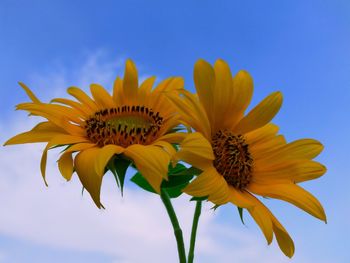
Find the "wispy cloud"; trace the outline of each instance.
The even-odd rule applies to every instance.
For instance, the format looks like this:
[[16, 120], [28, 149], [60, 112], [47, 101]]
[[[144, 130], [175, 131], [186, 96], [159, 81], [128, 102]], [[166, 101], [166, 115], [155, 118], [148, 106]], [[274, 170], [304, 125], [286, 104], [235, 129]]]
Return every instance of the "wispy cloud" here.
[[6, 257], [4, 252], [2, 251], [0, 251], [0, 262], [5, 262]]
[[[41, 146], [22, 145], [9, 148], [2, 148], [0, 154], [0, 165], [3, 171], [8, 171], [0, 180], [0, 195], [8, 200], [1, 206], [4, 212], [0, 218], [0, 232], [7, 235], [22, 239], [29, 240], [38, 244], [64, 249], [99, 252], [110, 255], [123, 262], [164, 262], [170, 258], [176, 262], [176, 247], [169, 221], [159, 198], [153, 195], [126, 187], [123, 199], [111, 176], [107, 174], [102, 191], [102, 198], [107, 209], [101, 211], [96, 208], [88, 195], [81, 196], [81, 186], [76, 176], [70, 183], [65, 183], [63, 178], [59, 175], [55, 166], [57, 152], [50, 155], [48, 170], [49, 188], [45, 187], [40, 177], [39, 166]], [[267, 248], [264, 242], [260, 243], [254, 236], [245, 229], [239, 230], [226, 225], [221, 225], [216, 222], [216, 217], [206, 206], [201, 219], [197, 251], [201, 262], [225, 262], [232, 256], [243, 262], [256, 262], [262, 255], [266, 255], [266, 263], [276, 258], [280, 263], [282, 257], [276, 248]], [[187, 196], [176, 201], [176, 209], [179, 213], [184, 230], [185, 237], [189, 237], [193, 205], [189, 204]]]
[[66, 88], [73, 86], [79, 87], [85, 90], [89, 89], [90, 84], [97, 83], [102, 85], [111, 90], [114, 81], [117, 76], [122, 76], [124, 65], [126, 58], [122, 57], [116, 58], [110, 57], [108, 51], [104, 49], [100, 49], [95, 52], [90, 53], [83, 58], [80, 63], [74, 64], [68, 68], [63, 62], [57, 61], [50, 66], [48, 71], [39, 73], [35, 72], [30, 75], [29, 78], [30, 85], [36, 90], [40, 90], [43, 97], [55, 97], [65, 95]]
[[[169, 220], [159, 198], [154, 195], [126, 186], [124, 198], [122, 198], [111, 175], [106, 174], [102, 191], [102, 198], [107, 210], [97, 210], [87, 193], [81, 196], [81, 184], [76, 176], [68, 184], [58, 173], [56, 163], [58, 152], [54, 150], [49, 156], [47, 172], [49, 187], [45, 187], [40, 177], [39, 164], [43, 145], [22, 145], [0, 148], [0, 168], [2, 172], [0, 179], [0, 200], [7, 200], [2, 205], [2, 212], [0, 218], [0, 233], [16, 238], [30, 241], [40, 245], [69, 250], [90, 251], [111, 255], [118, 262], [128, 263], [143, 262], [177, 262], [176, 246]], [[275, 246], [267, 248], [266, 243], [252, 232], [239, 226], [236, 228], [230, 225], [220, 224], [217, 219], [218, 215], [213, 213], [206, 205], [201, 218], [197, 246], [197, 262], [229, 262], [233, 259], [238, 262], [289, 262]], [[66, 86], [75, 83], [84, 87], [92, 82], [110, 85], [114, 79], [116, 71], [122, 67], [122, 60], [104, 61], [102, 55], [98, 52], [88, 57], [85, 63], [72, 71], [63, 67], [60, 74], [55, 73], [33, 80], [41, 90], [50, 84], [56, 94], [63, 94]], [[188, 196], [176, 200], [175, 206], [180, 216], [186, 239], [189, 237], [193, 208], [188, 201]], [[7, 123], [6, 130], [0, 128], [2, 142], [14, 134], [30, 129], [34, 121], [21, 117], [14, 117], [12, 123]]]

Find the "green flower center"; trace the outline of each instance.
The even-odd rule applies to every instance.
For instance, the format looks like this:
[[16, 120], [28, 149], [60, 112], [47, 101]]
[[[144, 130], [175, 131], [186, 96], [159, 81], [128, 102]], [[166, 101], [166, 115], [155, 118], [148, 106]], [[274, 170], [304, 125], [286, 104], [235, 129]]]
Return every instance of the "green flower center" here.
[[252, 175], [253, 163], [253, 159], [249, 151], [249, 147], [242, 135], [234, 135], [231, 131], [225, 130], [219, 130], [212, 138], [212, 145], [215, 158], [213, 162], [214, 166], [219, 174], [223, 176], [227, 183], [237, 189], [242, 190], [250, 183]]
[[96, 113], [86, 121], [85, 127], [87, 136], [91, 141], [102, 147], [103, 145], [112, 144], [119, 145], [123, 147], [127, 147], [133, 144], [141, 144], [145, 145], [150, 143], [156, 139], [161, 127], [163, 123], [163, 119], [159, 114], [159, 112], [155, 112], [151, 109], [144, 106], [124, 106], [116, 108], [104, 109]]

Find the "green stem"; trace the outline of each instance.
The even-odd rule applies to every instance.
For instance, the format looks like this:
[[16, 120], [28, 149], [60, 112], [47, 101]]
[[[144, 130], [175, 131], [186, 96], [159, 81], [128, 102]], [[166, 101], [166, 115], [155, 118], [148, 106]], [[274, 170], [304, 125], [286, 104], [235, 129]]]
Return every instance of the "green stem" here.
[[161, 189], [161, 193], [160, 195], [168, 214], [172, 224], [174, 231], [175, 237], [177, 242], [177, 246], [179, 258], [179, 262], [182, 263], [186, 263], [186, 257], [184, 243], [182, 232], [175, 212], [171, 203], [170, 197], [169, 196], [167, 192], [163, 189]]
[[194, 258], [194, 254], [195, 244], [197, 232], [198, 223], [200, 215], [201, 215], [202, 201], [197, 201], [194, 215], [192, 227], [190, 243], [190, 247], [188, 257], [188, 263], [193, 263]]

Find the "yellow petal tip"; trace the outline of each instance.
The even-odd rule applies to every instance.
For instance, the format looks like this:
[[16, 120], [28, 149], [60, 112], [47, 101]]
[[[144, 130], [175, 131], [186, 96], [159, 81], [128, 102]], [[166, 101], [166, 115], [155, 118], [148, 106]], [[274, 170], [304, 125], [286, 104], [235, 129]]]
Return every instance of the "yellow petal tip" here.
[[208, 62], [203, 59], [200, 59], [196, 61], [194, 68], [195, 70], [199, 68], [197, 67], [210, 67], [211, 69], [211, 66]]

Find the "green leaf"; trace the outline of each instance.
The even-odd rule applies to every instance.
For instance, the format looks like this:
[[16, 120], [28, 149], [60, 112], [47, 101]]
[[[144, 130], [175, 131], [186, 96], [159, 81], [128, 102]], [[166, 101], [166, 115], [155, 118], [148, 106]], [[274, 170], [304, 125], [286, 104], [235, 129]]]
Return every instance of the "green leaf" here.
[[[183, 172], [187, 170], [188, 168], [182, 164], [178, 163], [174, 168], [169, 164], [168, 176], [168, 180], [162, 180], [161, 188], [165, 190], [171, 198], [176, 198], [182, 194], [182, 190], [189, 184], [189, 182], [194, 176], [190, 174], [186, 174], [179, 176], [178, 174]], [[143, 189], [149, 192], [156, 193], [156, 192], [143, 176], [138, 171], [130, 180]]]
[[189, 182], [193, 177], [193, 175], [174, 176], [172, 176], [170, 175], [169, 174], [167, 182], [166, 180], [163, 180], [161, 187], [164, 188], [169, 188], [176, 187], [182, 185], [187, 185]]
[[[178, 163], [175, 167], [170, 166], [169, 164], [168, 180], [163, 180], [161, 187], [163, 190], [164, 188], [171, 198], [175, 198], [179, 196], [183, 193], [182, 190], [188, 185], [190, 181], [193, 177], [193, 175], [189, 173], [185, 173], [185, 171], [189, 169], [188, 168], [182, 164]], [[181, 173], [183, 175], [178, 175]]]
[[176, 187], [168, 188], [164, 188], [164, 189], [168, 194], [170, 198], [176, 198], [178, 197], [183, 193], [182, 190], [187, 184], [182, 184], [184, 185], [180, 185]]
[[193, 176], [188, 176], [178, 177], [170, 176], [168, 181], [163, 180], [161, 187], [162, 188], [168, 193], [171, 198], [176, 198], [182, 194], [183, 192], [182, 190], [188, 185]]
[[239, 207], [238, 208], [237, 206], [238, 210], [242, 224], [245, 225], [243, 217], [243, 208]]
[[174, 175], [187, 169], [188, 168], [184, 165], [180, 163], [177, 163], [175, 167], [174, 167], [170, 164], [169, 163], [168, 170], [168, 174], [170, 175]]
[[[130, 180], [140, 187], [141, 188], [149, 192], [156, 194], [158, 194], [143, 176], [138, 172], [130, 179]], [[177, 185], [179, 186], [169, 188], [165, 188], [162, 186], [161, 186], [168, 194], [170, 198], [175, 198], [182, 194], [183, 185]], [[165, 182], [167, 181], [163, 181], [163, 183]]]
[[201, 170], [192, 166], [192, 167], [181, 170], [176, 173], [172, 174], [175, 176], [192, 175], [192, 176], [201, 174], [202, 172]]
[[143, 176], [142, 177], [141, 173], [137, 172], [130, 180], [137, 185], [143, 189], [147, 191], [152, 193], [156, 193], [157, 194], [156, 192]]

